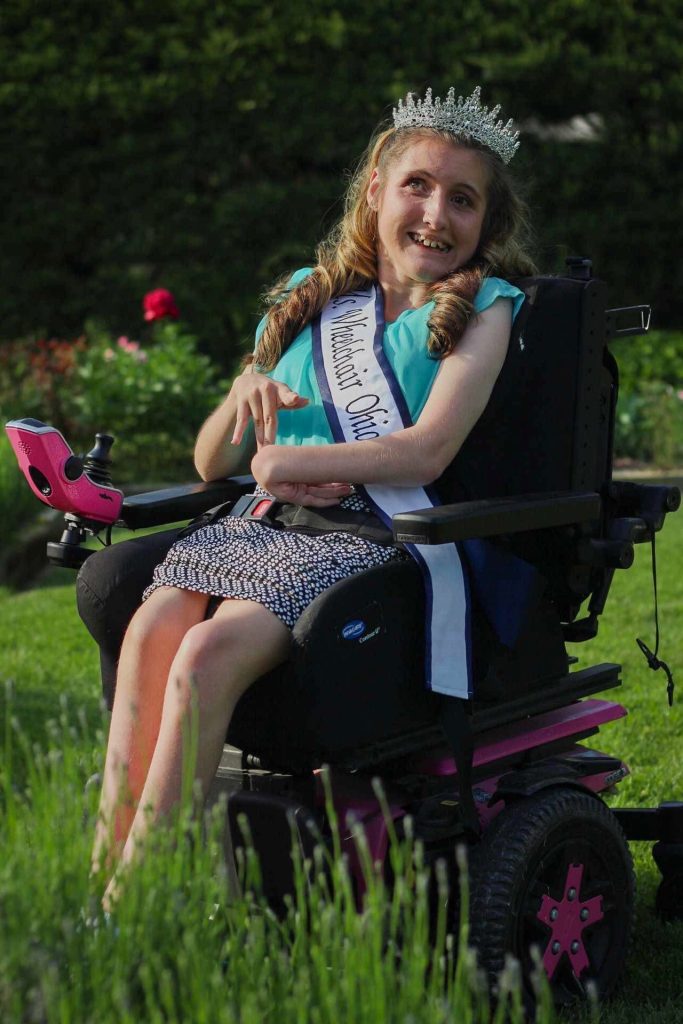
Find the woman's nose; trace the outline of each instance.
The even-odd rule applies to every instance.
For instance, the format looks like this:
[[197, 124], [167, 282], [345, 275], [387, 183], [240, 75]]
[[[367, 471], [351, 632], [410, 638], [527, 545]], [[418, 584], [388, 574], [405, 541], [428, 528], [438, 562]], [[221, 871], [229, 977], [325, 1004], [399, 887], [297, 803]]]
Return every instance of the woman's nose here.
[[446, 206], [445, 197], [438, 190], [434, 190], [427, 198], [424, 205], [423, 220], [435, 229], [438, 229], [444, 226], [446, 218]]

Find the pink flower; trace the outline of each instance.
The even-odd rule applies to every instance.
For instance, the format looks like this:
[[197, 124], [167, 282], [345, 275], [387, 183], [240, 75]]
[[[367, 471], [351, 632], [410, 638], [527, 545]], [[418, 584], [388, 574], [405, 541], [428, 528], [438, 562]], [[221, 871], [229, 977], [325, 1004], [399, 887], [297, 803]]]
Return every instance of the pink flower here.
[[683, 401], [683, 389], [677, 391], [677, 396], [679, 400]]
[[144, 319], [147, 321], [153, 321], [161, 319], [168, 316], [176, 319], [180, 316], [172, 293], [166, 289], [159, 288], [151, 291], [146, 294], [143, 299]]
[[118, 346], [126, 352], [131, 354], [136, 353], [139, 349], [139, 342], [135, 341], [131, 341], [125, 336], [120, 336], [117, 341]]
[[147, 354], [141, 350], [139, 341], [132, 341], [125, 336], [121, 336], [117, 340], [118, 347], [132, 357], [136, 362], [143, 363], [147, 361]]
[[105, 361], [110, 362], [116, 358], [116, 354], [112, 348], [108, 347], [104, 352], [104, 357]]

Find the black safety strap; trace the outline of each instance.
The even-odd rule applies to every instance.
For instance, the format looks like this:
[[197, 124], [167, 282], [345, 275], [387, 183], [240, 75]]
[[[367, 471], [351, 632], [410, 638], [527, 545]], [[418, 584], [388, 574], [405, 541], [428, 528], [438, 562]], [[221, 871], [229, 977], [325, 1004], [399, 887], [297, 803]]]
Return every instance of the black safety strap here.
[[657, 578], [656, 565], [655, 532], [652, 528], [651, 546], [652, 558], [652, 568], [654, 592], [654, 608], [656, 636], [654, 653], [640, 638], [636, 638], [636, 642], [647, 661], [649, 668], [655, 671], [663, 668], [667, 678], [667, 694], [669, 707], [673, 706], [674, 684], [672, 673], [667, 663], [658, 658], [660, 635], [658, 616]]
[[455, 697], [443, 696], [441, 700], [441, 725], [452, 750], [457, 770], [461, 819], [466, 832], [473, 838], [479, 838], [482, 831], [473, 796], [473, 737], [465, 700]]

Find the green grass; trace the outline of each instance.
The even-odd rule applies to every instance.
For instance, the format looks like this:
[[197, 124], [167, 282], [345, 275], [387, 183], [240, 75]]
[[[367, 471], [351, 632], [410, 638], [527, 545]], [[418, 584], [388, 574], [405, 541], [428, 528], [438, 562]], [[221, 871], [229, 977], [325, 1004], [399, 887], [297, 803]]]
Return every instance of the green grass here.
[[[0, 590], [0, 735], [5, 737], [0, 759], [2, 824], [0, 843], [0, 1019], [4, 1021], [270, 1021], [356, 1022], [478, 1020], [477, 999], [463, 977], [456, 986], [452, 966], [430, 965], [418, 882], [407, 885], [413, 896], [400, 908], [401, 928], [411, 953], [399, 958], [382, 943], [389, 899], [376, 880], [365, 915], [353, 913], [343, 872], [332, 894], [316, 890], [313, 908], [305, 899], [282, 925], [255, 900], [227, 898], [218, 840], [174, 844], [147, 858], [123, 904], [118, 931], [84, 929], [78, 913], [94, 896], [86, 873], [96, 794], [83, 785], [101, 761], [103, 742], [97, 650], [77, 618], [72, 574], [53, 569], [37, 588], [16, 594]], [[584, 666], [610, 660], [623, 664], [623, 689], [607, 694], [627, 705], [629, 717], [603, 729], [593, 744], [628, 761], [632, 771], [612, 801], [623, 806], [656, 806], [660, 801], [683, 798], [683, 763], [678, 752], [683, 729], [683, 704], [667, 707], [663, 672], [651, 673], [635, 644], [636, 635], [654, 645], [649, 548], [640, 547], [634, 569], [616, 575], [598, 639], [573, 649]], [[599, 1015], [604, 1024], [680, 1024], [683, 1001], [683, 924], [662, 925], [651, 910], [659, 877], [647, 844], [633, 844], [638, 884], [637, 924], [627, 972], [618, 995]], [[661, 654], [679, 675], [683, 694], [683, 515], [671, 517], [658, 540]], [[223, 908], [211, 921], [207, 909], [217, 903]], [[1, 690], [12, 689], [9, 712]], [[21, 742], [9, 719], [18, 721]], [[65, 698], [73, 712], [62, 711]]]
[[[101, 760], [84, 728], [75, 728], [66, 713], [50, 729], [47, 750], [23, 753], [27, 773], [21, 790], [11, 786], [12, 743], [28, 744], [21, 733], [10, 732], [0, 784], [4, 820], [0, 862], [0, 1019], [6, 1024], [25, 1022], [180, 1022], [362, 1024], [409, 1021], [419, 1024], [488, 1024], [491, 1018], [485, 988], [469, 954], [457, 959], [441, 913], [435, 943], [430, 943], [428, 876], [419, 848], [406, 844], [392, 848], [395, 885], [389, 894], [361, 836], [359, 845], [367, 888], [362, 914], [357, 912], [351, 879], [335, 843], [335, 856], [320, 849], [310, 871], [299, 861], [296, 865], [297, 889], [284, 918], [276, 918], [259, 895], [259, 866], [251, 851], [241, 861], [242, 896], [230, 895], [222, 858], [223, 805], [203, 823], [183, 811], [171, 829], [157, 832], [146, 855], [129, 877], [113, 923], [105, 921], [97, 902], [102, 880], [88, 878], [87, 867], [98, 793], [83, 784]], [[510, 973], [509, 1019], [501, 1002], [494, 1017], [496, 1024], [523, 1024], [519, 992]], [[552, 1014], [541, 1012], [538, 1024], [550, 1024]]]

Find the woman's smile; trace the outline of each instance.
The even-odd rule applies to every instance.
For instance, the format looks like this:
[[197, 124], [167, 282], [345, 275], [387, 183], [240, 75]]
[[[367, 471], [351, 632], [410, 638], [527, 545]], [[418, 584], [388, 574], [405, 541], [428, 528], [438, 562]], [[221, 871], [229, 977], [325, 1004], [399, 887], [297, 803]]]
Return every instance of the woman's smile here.
[[450, 252], [452, 247], [447, 243], [439, 241], [435, 239], [431, 239], [424, 235], [418, 232], [409, 232], [411, 239], [417, 244], [424, 248], [428, 248], [437, 252], [446, 254]]

